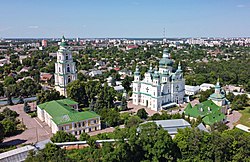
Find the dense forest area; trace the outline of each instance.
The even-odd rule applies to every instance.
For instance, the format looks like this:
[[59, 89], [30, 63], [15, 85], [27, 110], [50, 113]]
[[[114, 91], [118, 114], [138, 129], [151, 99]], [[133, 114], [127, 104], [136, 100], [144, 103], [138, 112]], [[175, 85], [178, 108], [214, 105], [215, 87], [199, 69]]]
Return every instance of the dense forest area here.
[[250, 138], [249, 134], [238, 129], [228, 130], [221, 132], [216, 131], [209, 133], [200, 130], [196, 128], [192, 128], [180, 129], [177, 135], [172, 139], [170, 135], [161, 127], [159, 127], [154, 123], [141, 124], [138, 130], [136, 127], [121, 129], [116, 129], [114, 137], [119, 140], [114, 143], [104, 143], [102, 147], [95, 144], [96, 138], [91, 137], [87, 137], [87, 139], [89, 146], [83, 149], [69, 150], [61, 149], [55, 145], [51, 144], [47, 144], [46, 148], [37, 154], [31, 153], [26, 160], [26, 162], [55, 161], [86, 161], [91, 162], [106, 161], [113, 162], [118, 161], [125, 162], [129, 161], [133, 162], [144, 161], [157, 161], [161, 162], [170, 161], [200, 161], [209, 162], [218, 161], [225, 162], [230, 161], [245, 162], [249, 161], [250, 155], [250, 146], [249, 142]]

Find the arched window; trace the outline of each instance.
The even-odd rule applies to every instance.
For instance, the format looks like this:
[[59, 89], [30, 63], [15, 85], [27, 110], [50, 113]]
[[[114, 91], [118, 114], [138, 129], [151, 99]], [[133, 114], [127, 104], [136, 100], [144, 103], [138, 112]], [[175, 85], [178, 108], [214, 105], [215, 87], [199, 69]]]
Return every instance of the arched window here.
[[66, 54], [66, 60], [68, 60], [68, 54]]
[[59, 66], [59, 72], [61, 72], [61, 68]]
[[69, 75], [68, 77], [68, 83], [72, 82], [71, 81], [71, 77]]
[[70, 67], [71, 66], [67, 65], [67, 72], [70, 72]]

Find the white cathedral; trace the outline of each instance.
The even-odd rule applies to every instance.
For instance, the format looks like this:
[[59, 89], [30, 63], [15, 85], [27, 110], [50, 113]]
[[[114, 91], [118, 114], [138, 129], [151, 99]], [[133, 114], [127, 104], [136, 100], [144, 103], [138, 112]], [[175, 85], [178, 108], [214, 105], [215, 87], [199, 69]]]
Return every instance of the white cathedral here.
[[185, 92], [185, 80], [183, 77], [183, 73], [179, 62], [178, 69], [173, 73], [172, 69], [173, 62], [170, 57], [170, 55], [165, 48], [163, 54], [163, 58], [159, 62], [159, 68], [154, 69], [151, 68], [145, 73], [143, 81], [140, 77], [140, 72], [137, 66], [134, 74], [133, 89], [133, 104], [137, 105], [141, 105], [149, 108], [155, 111], [160, 111], [165, 108], [171, 105], [179, 104], [183, 103]]
[[59, 49], [57, 53], [57, 60], [55, 64], [55, 75], [54, 73], [55, 79], [55, 89], [60, 92], [60, 96], [61, 95], [67, 96], [66, 92], [66, 88], [67, 84], [77, 79], [77, 76], [75, 62], [73, 62], [72, 54], [69, 48], [64, 36], [63, 37], [60, 44]]

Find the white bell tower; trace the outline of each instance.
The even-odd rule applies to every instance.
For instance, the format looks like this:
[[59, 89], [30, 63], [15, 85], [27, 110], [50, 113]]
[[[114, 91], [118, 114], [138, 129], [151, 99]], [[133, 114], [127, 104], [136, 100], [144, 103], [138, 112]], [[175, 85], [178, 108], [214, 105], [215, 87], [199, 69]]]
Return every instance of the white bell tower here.
[[57, 61], [55, 64], [55, 75], [54, 73], [55, 79], [55, 89], [60, 92], [60, 96], [61, 95], [67, 96], [66, 92], [66, 88], [67, 84], [77, 79], [77, 76], [75, 62], [73, 62], [72, 54], [71, 51], [70, 51], [64, 36], [63, 36], [61, 41], [59, 49], [57, 53]]

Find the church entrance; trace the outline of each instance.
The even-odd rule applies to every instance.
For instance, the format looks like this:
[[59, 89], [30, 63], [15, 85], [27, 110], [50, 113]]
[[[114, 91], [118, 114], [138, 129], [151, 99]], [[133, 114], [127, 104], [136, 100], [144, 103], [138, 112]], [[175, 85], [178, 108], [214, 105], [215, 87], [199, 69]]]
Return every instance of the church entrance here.
[[148, 107], [148, 100], [146, 100], [146, 107]]

